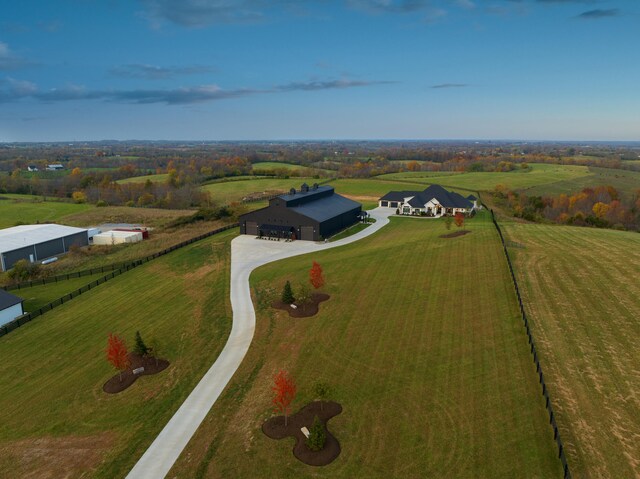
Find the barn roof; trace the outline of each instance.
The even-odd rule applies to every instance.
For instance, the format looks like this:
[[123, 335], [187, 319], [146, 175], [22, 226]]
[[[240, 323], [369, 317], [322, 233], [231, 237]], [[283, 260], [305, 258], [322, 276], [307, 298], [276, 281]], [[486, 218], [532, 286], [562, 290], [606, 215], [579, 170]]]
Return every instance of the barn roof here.
[[87, 231], [86, 229], [54, 224], [39, 224], [37, 225], [22, 225], [0, 230], [0, 253], [11, 251], [32, 245]]
[[23, 299], [16, 296], [1, 289], [0, 290], [0, 310], [3, 310], [23, 302]]
[[320, 222], [322, 222], [339, 215], [360, 207], [360, 203], [354, 201], [335, 193], [330, 196], [321, 197], [313, 201], [289, 208], [290, 210]]

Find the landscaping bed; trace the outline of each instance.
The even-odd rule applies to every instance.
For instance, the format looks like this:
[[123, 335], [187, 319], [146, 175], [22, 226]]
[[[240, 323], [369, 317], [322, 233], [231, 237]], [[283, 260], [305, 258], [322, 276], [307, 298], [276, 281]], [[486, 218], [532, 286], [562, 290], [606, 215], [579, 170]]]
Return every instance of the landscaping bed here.
[[[157, 359], [154, 357], [141, 357], [134, 353], [130, 353], [129, 356], [131, 362], [131, 366], [127, 370], [117, 374], [108, 380], [103, 386], [103, 391], [107, 393], [113, 394], [121, 392], [129, 387], [141, 376], [157, 374], [165, 369], [170, 365], [169, 361], [162, 359]], [[144, 371], [134, 375], [133, 370], [144, 367]]]
[[280, 300], [274, 301], [271, 306], [276, 309], [284, 310], [288, 312], [291, 317], [300, 318], [311, 317], [315, 315], [319, 312], [319, 304], [330, 299], [330, 295], [323, 293], [312, 293], [309, 303], [302, 305], [295, 303], [296, 308], [294, 308], [289, 304], [284, 303]]
[[440, 235], [440, 238], [453, 238], [466, 235], [467, 234], [471, 233], [471, 231], [467, 230], [459, 230], [461, 231], [457, 231], [443, 235]]

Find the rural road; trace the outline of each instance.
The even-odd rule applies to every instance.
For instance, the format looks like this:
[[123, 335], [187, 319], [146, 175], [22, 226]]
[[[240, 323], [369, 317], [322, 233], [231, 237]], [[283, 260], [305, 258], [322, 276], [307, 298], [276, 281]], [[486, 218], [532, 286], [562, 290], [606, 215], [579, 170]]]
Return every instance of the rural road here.
[[254, 269], [267, 263], [299, 255], [333, 248], [355, 242], [376, 232], [389, 222], [388, 216], [394, 211], [387, 208], [377, 208], [368, 212], [376, 222], [360, 232], [344, 239], [329, 243], [318, 243], [306, 241], [280, 242], [260, 240], [248, 235], [240, 235], [231, 242], [231, 282], [230, 293], [233, 315], [231, 332], [227, 342], [218, 358], [129, 473], [126, 479], [161, 479], [165, 477], [240, 365], [250, 346], [255, 331], [255, 313], [250, 293], [249, 276]]

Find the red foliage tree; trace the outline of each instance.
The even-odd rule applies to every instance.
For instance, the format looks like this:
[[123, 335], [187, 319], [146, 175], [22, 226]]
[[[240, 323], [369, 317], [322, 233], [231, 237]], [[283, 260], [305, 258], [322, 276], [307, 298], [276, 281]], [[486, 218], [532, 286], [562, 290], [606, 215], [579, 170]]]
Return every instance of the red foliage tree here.
[[117, 335], [111, 333], [108, 339], [108, 343], [106, 351], [107, 355], [107, 359], [120, 373], [120, 381], [122, 381], [122, 371], [123, 371], [130, 367], [131, 363], [126, 345], [124, 339]]
[[317, 289], [321, 287], [325, 284], [323, 276], [322, 267], [317, 262], [313, 261], [312, 267], [310, 271], [310, 281], [314, 288]]
[[287, 420], [290, 409], [290, 405], [295, 397], [297, 389], [294, 381], [286, 371], [280, 371], [274, 378], [274, 385], [272, 389], [275, 393], [275, 397], [273, 399], [275, 410], [283, 413], [285, 417], [285, 427], [287, 424]]
[[463, 213], [459, 212], [458, 212], [456, 213], [455, 214], [454, 219], [456, 226], [460, 227], [463, 226], [465, 218]]

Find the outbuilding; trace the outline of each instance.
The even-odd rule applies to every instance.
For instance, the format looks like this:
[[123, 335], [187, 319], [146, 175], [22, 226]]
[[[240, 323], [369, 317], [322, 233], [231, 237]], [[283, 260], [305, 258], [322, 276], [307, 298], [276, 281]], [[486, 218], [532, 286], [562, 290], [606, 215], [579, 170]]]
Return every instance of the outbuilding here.
[[362, 210], [361, 204], [335, 193], [334, 187], [303, 184], [299, 192], [292, 188], [288, 194], [277, 196], [269, 201], [269, 206], [240, 216], [240, 233], [262, 237], [270, 237], [319, 241], [325, 239], [350, 226], [358, 221]]
[[0, 289], [0, 326], [7, 324], [23, 314], [23, 299]]
[[24, 259], [30, 262], [37, 262], [69, 251], [73, 245], [84, 246], [88, 244], [88, 231], [85, 229], [54, 224], [41, 224], [37, 225], [23, 225], [0, 230], [0, 262], [1, 270], [5, 271], [12, 268], [17, 261]]
[[113, 230], [102, 233], [93, 236], [92, 239], [94, 245], [111, 245], [127, 243], [135, 243], [143, 240], [143, 231], [132, 231]]

